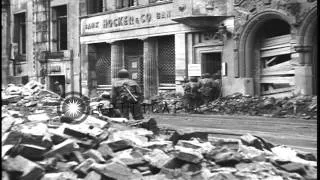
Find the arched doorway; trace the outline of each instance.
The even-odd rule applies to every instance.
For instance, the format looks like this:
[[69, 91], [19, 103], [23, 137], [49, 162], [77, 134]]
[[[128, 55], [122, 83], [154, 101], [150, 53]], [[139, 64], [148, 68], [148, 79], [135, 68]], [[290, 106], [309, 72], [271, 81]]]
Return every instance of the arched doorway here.
[[256, 90], [256, 94], [263, 96], [284, 94], [293, 90], [294, 82], [294, 71], [291, 65], [291, 47], [290, 40], [291, 42], [290, 25], [283, 20], [279, 19], [269, 19], [259, 27], [255, 41], [255, 49], [252, 56], [254, 60], [254, 69], [253, 67], [254, 75], [254, 89]]
[[291, 48], [292, 28], [291, 24], [295, 19], [279, 12], [270, 10], [261, 13], [251, 18], [244, 28], [240, 37], [239, 50], [239, 57], [240, 77], [248, 78], [252, 78], [253, 82], [254, 82], [253, 87], [254, 90], [253, 95], [263, 96], [276, 95], [284, 95], [291, 92], [294, 88], [294, 71], [291, 65]]
[[299, 50], [301, 57], [301, 63], [306, 72], [305, 78], [306, 84], [304, 88], [305, 94], [310, 95], [317, 95], [317, 78], [318, 44], [318, 25], [317, 18], [318, 20], [317, 11], [317, 7], [313, 7], [315, 8], [311, 9], [304, 19], [303, 18], [302, 24], [299, 30], [298, 35], [299, 39], [298, 40], [298, 44]]

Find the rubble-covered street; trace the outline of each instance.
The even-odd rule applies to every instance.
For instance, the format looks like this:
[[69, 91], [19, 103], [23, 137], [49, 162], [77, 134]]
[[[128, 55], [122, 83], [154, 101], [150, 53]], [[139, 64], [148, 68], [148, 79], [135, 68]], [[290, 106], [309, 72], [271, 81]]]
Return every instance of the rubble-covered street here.
[[[57, 107], [60, 97], [53, 93], [42, 88], [40, 84], [31, 81], [23, 87], [11, 86], [2, 94], [3, 103], [2, 108], [2, 180], [12, 179], [35, 180], [82, 180], [116, 179], [122, 180], [137, 179], [161, 180], [166, 179], [218, 179], [262, 179], [276, 180], [295, 179], [317, 179], [317, 161], [316, 156], [310, 153], [298, 151], [282, 145], [277, 145], [262, 138], [251, 134], [243, 134], [238, 140], [222, 139], [214, 140], [208, 137], [208, 133], [200, 131], [185, 131], [164, 129], [157, 125], [157, 119], [149, 117], [142, 121], [127, 121], [122, 118], [102, 118], [94, 114], [90, 115], [83, 122], [76, 124], [68, 121], [57, 114]], [[235, 112], [239, 111], [240, 106], [223, 100], [219, 102], [221, 107], [236, 107]], [[247, 97], [239, 96], [233, 98], [234, 102], [241, 101], [248, 103], [254, 103], [254, 99], [248, 102]], [[301, 100], [311, 107], [312, 98], [307, 101]]]
[[[263, 116], [270, 117], [279, 117], [294, 118], [313, 119], [317, 119], [317, 96], [295, 96], [275, 99], [274, 97], [253, 97], [248, 95], [244, 95], [240, 93], [234, 93], [234, 94], [219, 98], [208, 105], [209, 106], [204, 105], [200, 106], [197, 113], [206, 114], [212, 114], [245, 115]], [[161, 95], [153, 97], [153, 101], [162, 104], [167, 103], [169, 108], [172, 112], [174, 111], [177, 113], [185, 111], [182, 98], [181, 96], [176, 96], [175, 94], [165, 93], [159, 94]], [[161, 112], [163, 109], [163, 105], [161, 106], [157, 106], [152, 110], [155, 112]]]

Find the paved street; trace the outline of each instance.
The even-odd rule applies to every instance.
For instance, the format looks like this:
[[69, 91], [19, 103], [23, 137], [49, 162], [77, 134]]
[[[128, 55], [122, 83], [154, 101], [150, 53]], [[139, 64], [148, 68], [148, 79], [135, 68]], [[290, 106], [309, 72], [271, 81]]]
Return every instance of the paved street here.
[[155, 117], [161, 127], [162, 126], [180, 129], [190, 129], [210, 132], [210, 137], [215, 137], [236, 138], [244, 134], [249, 133], [262, 137], [269, 141], [273, 142], [275, 144], [282, 144], [301, 150], [314, 153], [316, 154], [317, 150], [317, 120], [296, 119], [260, 117], [236, 116], [208, 115], [191, 114], [181, 114], [177, 115], [167, 114], [154, 114], [152, 115], [147, 115], [146, 117], [150, 116]]

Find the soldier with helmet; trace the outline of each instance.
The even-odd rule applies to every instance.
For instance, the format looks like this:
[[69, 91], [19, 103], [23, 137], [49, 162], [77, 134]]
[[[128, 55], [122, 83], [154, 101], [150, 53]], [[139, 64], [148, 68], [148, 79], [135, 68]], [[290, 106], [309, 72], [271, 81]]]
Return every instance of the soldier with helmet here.
[[205, 72], [203, 80], [202, 78], [199, 83], [200, 89], [199, 88], [202, 98], [203, 101], [207, 106], [209, 102], [213, 100], [213, 99], [215, 84], [214, 80], [211, 78], [209, 73], [206, 73]]
[[184, 85], [184, 94], [185, 102], [187, 107], [187, 111], [192, 111], [196, 110], [196, 108], [200, 105], [199, 102], [200, 98], [199, 89], [199, 84], [197, 78], [198, 77], [191, 77], [189, 82]]
[[129, 110], [135, 120], [140, 120], [144, 118], [142, 112], [141, 103], [143, 100], [142, 92], [139, 86], [135, 80], [129, 79], [129, 74], [127, 70], [125, 69], [121, 69], [118, 73], [118, 75], [119, 79], [114, 82], [112, 86], [111, 95], [111, 100], [114, 105], [121, 111], [122, 117], [129, 119]]

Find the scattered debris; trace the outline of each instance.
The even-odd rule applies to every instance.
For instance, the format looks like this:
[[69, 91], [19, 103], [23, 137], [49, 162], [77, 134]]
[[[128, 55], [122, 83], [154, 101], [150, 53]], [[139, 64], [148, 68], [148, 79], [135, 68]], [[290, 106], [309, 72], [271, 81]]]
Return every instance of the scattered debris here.
[[[300, 117], [306, 119], [317, 119], [317, 96], [295, 96], [276, 99], [272, 97], [254, 97], [247, 95], [243, 95], [240, 93], [234, 93], [234, 94], [219, 98], [211, 102], [208, 106], [202, 104], [198, 109], [197, 113], [224, 114], [232, 114], [261, 116], [272, 117], [286, 117], [291, 118], [295, 117], [299, 118]], [[165, 101], [171, 113], [181, 113], [185, 112], [183, 97], [181, 97], [171, 93], [163, 93], [158, 96], [152, 98], [153, 103], [152, 110], [155, 113], [166, 113], [166, 111], [163, 111], [164, 106], [163, 105]]]
[[[70, 124], [70, 121], [63, 121], [62, 117], [57, 114], [55, 106], [59, 103], [59, 96], [44, 89], [37, 83], [28, 83], [26, 87], [10, 86], [5, 97], [7, 104], [2, 107], [2, 166], [2, 179], [44, 180], [88, 180], [117, 179], [121, 180], [140, 179], [150, 180], [183, 179], [283, 179], [317, 179], [317, 160], [313, 154], [298, 152], [284, 146], [277, 146], [257, 136], [246, 134], [237, 141], [230, 142], [226, 141], [208, 141], [208, 134], [203, 132], [185, 131], [177, 130], [171, 133], [166, 133], [157, 126], [156, 119], [152, 118], [147, 120], [133, 122], [129, 121], [121, 121], [89, 115], [86, 120], [78, 124]], [[315, 98], [296, 98], [293, 104], [293, 99], [274, 100], [268, 99], [259, 99], [236, 94], [211, 103], [210, 109], [221, 108], [229, 112], [251, 112], [261, 108], [260, 113], [267, 113], [263, 107], [273, 108], [281, 105], [282, 109], [278, 112], [285, 110], [293, 111], [293, 105], [297, 106], [296, 113], [300, 112], [301, 104], [311, 112], [317, 109]], [[169, 109], [173, 106], [171, 102], [178, 106], [179, 100], [169, 101]], [[49, 120], [61, 121], [54, 124]]]

